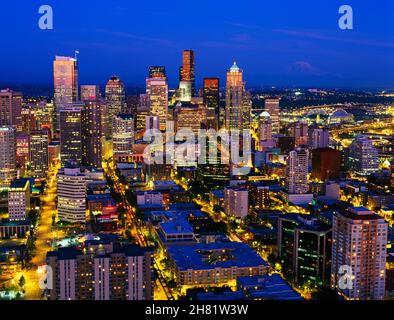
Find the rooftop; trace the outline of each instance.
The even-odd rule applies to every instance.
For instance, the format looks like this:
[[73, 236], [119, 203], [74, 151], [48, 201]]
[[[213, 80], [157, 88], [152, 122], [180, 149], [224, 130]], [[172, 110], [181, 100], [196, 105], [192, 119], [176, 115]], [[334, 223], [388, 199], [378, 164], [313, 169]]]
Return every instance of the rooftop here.
[[269, 266], [267, 262], [262, 259], [254, 250], [245, 243], [231, 242], [219, 242], [217, 243], [200, 243], [182, 246], [169, 246], [167, 249], [169, 254], [180, 270], [189, 270], [187, 269], [202, 270], [213, 269], [217, 268], [248, 267]]

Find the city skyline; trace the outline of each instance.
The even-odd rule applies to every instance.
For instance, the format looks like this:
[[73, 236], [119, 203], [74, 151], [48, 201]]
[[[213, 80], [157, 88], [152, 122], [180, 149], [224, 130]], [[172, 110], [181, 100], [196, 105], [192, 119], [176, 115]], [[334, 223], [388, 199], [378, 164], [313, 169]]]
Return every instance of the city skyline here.
[[[394, 89], [366, 90], [362, 85], [394, 84], [391, 36], [391, 28], [378, 35], [390, 14], [379, 20], [375, 15], [392, 8], [388, 2], [377, 8], [351, 1], [351, 6], [335, 0], [313, 6], [310, 0], [293, 3], [287, 0], [257, 6], [257, 2], [209, 3], [209, 7], [173, 1], [164, 5], [154, 0], [145, 5], [118, 0], [114, 5], [98, 1], [92, 6], [72, 0], [39, 6], [37, 28], [23, 32], [30, 20], [24, 14], [39, 3], [33, 0], [15, 20], [12, 40], [6, 31], [2, 39], [10, 50], [1, 50], [0, 97], [0, 300], [144, 300], [145, 315], [187, 314], [186, 308], [155, 305], [152, 300], [168, 300], [196, 308], [194, 315], [239, 315], [248, 313], [252, 300], [394, 300]], [[33, 84], [24, 87], [12, 84], [13, 79], [28, 79]], [[262, 85], [265, 81], [282, 83], [280, 87]], [[39, 85], [51, 73], [51, 85]], [[322, 86], [344, 83], [348, 89]], [[214, 305], [197, 303], [211, 300], [222, 301]], [[132, 90], [133, 81], [144, 82]]]
[[[196, 56], [195, 65], [196, 87], [201, 88], [203, 77], [220, 77], [223, 84], [228, 66], [235, 61], [245, 70], [247, 86], [307, 86], [392, 88], [394, 65], [391, 58], [394, 48], [392, 44], [394, 32], [389, 23], [393, 4], [386, 0], [377, 8], [368, 3], [349, 2], [354, 12], [354, 30], [340, 30], [338, 26], [338, 7], [344, 3], [339, 1], [315, 5], [311, 0], [298, 4], [283, 0], [276, 3], [262, 4], [251, 1], [243, 7], [232, 2], [225, 5], [210, 3], [212, 13], [203, 14], [202, 9], [196, 6], [189, 10], [189, 18], [177, 23], [176, 17], [181, 14], [178, 1], [174, 1], [174, 10], [169, 10], [169, 5], [155, 1], [143, 6], [120, 1], [109, 9], [100, 2], [91, 7], [88, 2], [82, 4], [71, 1], [66, 4], [52, 1], [54, 25], [54, 30], [40, 30], [37, 25], [39, 4], [36, 0], [22, 6], [19, 2], [4, 4], [4, 10], [17, 11], [18, 15], [11, 21], [11, 15], [7, 16], [0, 24], [3, 29], [12, 26], [12, 32], [3, 34], [3, 41], [8, 41], [12, 49], [0, 52], [2, 60], [18, 61], [18, 65], [11, 63], [3, 67], [0, 82], [51, 84], [51, 67], [48, 62], [55, 55], [73, 55], [75, 49], [80, 51], [80, 84], [96, 82], [102, 84], [114, 74], [119, 75], [128, 86], [143, 86], [147, 67], [151, 65], [166, 65], [169, 84], [173, 88], [179, 79], [179, 68], [183, 58], [173, 59], [174, 55], [186, 48], [194, 49]], [[29, 51], [29, 56], [23, 53]]]

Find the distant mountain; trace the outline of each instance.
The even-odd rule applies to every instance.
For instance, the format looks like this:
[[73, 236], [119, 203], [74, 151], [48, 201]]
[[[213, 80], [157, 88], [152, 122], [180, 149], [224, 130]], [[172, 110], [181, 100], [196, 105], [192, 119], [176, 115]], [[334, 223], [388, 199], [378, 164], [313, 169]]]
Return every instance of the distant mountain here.
[[53, 94], [53, 85], [47, 84], [28, 84], [16, 83], [12, 83], [1, 81], [0, 82], [0, 88], [2, 89], [9, 88], [13, 90], [14, 91], [22, 92], [24, 96], [52, 96]]
[[[11, 83], [3, 81], [0, 81], [0, 90], [3, 89], [9, 88], [15, 91], [22, 92], [24, 96], [31, 96], [36, 97], [40, 96], [53, 97], [53, 84], [31, 84], [15, 83]], [[136, 95], [145, 92], [145, 88], [140, 87], [136, 86], [129, 86], [125, 88], [125, 90], [127, 95]], [[100, 85], [101, 91], [104, 95], [105, 85]]]

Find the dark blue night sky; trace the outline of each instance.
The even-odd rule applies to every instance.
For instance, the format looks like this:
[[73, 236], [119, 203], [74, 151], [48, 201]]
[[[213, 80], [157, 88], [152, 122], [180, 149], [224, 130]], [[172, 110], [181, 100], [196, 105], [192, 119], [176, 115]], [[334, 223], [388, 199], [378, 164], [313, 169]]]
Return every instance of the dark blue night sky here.
[[[80, 51], [80, 84], [102, 84], [113, 74], [118, 74], [128, 86], [143, 85], [148, 65], [165, 65], [171, 85], [177, 84], [182, 49], [195, 49], [197, 86], [201, 86], [201, 78], [208, 76], [219, 76], [223, 79], [226, 71], [235, 59], [244, 72], [248, 86], [259, 85], [368, 87], [394, 87], [394, 0], [266, 0], [210, 1], [162, 0], [139, 1], [64, 0], [53, 1], [45, 0], [6, 0], [1, 2], [1, 13], [0, 82], [29, 83], [52, 83], [52, 60], [55, 55], [73, 55], [75, 49]], [[41, 31], [38, 27], [38, 7], [44, 4], [52, 5], [54, 12], [54, 30]], [[354, 30], [341, 31], [338, 26], [338, 7], [345, 4], [352, 5], [354, 12]]]

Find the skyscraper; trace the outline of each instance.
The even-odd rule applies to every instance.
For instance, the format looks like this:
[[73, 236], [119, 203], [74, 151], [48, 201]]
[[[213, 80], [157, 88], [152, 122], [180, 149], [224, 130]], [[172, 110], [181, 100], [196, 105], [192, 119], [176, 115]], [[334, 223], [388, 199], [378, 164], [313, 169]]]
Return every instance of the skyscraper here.
[[195, 58], [194, 51], [192, 50], [185, 50], [183, 51], [182, 66], [180, 72], [181, 77], [180, 81], [186, 81], [191, 83], [191, 96], [195, 96]]
[[[166, 77], [163, 73], [164, 69], [159, 72], [152, 72], [152, 66], [149, 73], [150, 77], [146, 79], [146, 92], [147, 96], [150, 115], [159, 117], [159, 122], [160, 130], [166, 130], [166, 122], [168, 118], [168, 86]], [[160, 67], [155, 67], [156, 69]]]
[[48, 171], [49, 160], [48, 149], [49, 139], [48, 132], [43, 130], [37, 130], [31, 132], [30, 139], [30, 164], [31, 176], [35, 177], [44, 178]]
[[270, 114], [272, 123], [272, 132], [273, 134], [277, 134], [279, 133], [280, 125], [280, 114], [279, 99], [275, 98], [269, 98], [265, 99], [265, 111], [266, 111]]
[[376, 148], [373, 146], [373, 142], [369, 138], [359, 134], [351, 144], [349, 148], [349, 155], [348, 160], [350, 169], [355, 173], [363, 176], [367, 176], [379, 170], [378, 152]]
[[204, 78], [203, 97], [203, 101], [207, 109], [207, 128], [210, 129], [215, 129], [215, 130], [219, 129], [219, 115], [220, 109], [219, 111], [220, 106], [219, 87], [219, 78]]
[[317, 128], [311, 128], [309, 131], [309, 145], [311, 149], [326, 148], [329, 146], [329, 132], [323, 129]]
[[123, 83], [118, 76], [113, 76], [108, 81], [106, 85], [105, 92], [105, 98], [107, 102], [108, 106], [108, 115], [109, 125], [108, 132], [111, 138], [112, 136], [112, 120], [113, 116], [120, 113], [124, 107], [125, 101], [125, 87]]
[[85, 165], [90, 165], [98, 168], [102, 168], [102, 158], [104, 138], [103, 121], [102, 117], [104, 113], [105, 109], [105, 101], [99, 100], [94, 100], [86, 101], [82, 111], [82, 137], [83, 141], [82, 148], [82, 163]]
[[54, 92], [55, 104], [59, 106], [62, 104], [69, 105], [77, 101], [78, 97], [78, 71], [77, 60], [74, 58], [62, 56], [56, 56], [54, 62]]
[[245, 129], [250, 129], [250, 121], [251, 103], [250, 96], [246, 93], [245, 88], [245, 84], [243, 81], [243, 71], [239, 68], [235, 62], [232, 66], [227, 73], [226, 92], [226, 122], [225, 126], [227, 130], [236, 129], [240, 130]]
[[272, 123], [271, 118], [268, 112], [264, 111], [260, 114], [259, 119], [259, 127], [258, 125], [259, 139], [260, 141], [264, 141], [271, 140], [272, 138]]
[[307, 281], [309, 281], [317, 285], [327, 282], [330, 278], [332, 234], [332, 230], [331, 226], [321, 222], [315, 217], [305, 216], [294, 214], [287, 214], [278, 218], [278, 234], [277, 238], [278, 256], [281, 260], [286, 271], [292, 273], [296, 281], [301, 284]]
[[30, 181], [26, 177], [22, 179], [14, 179], [11, 184], [8, 193], [8, 208], [9, 220], [13, 221], [24, 220], [26, 219], [30, 210]]
[[188, 129], [192, 130], [195, 135], [198, 135], [200, 129], [205, 125], [206, 121], [206, 111], [205, 106], [201, 105], [195, 105], [186, 103], [185, 105], [181, 104], [176, 107], [174, 112], [176, 119], [176, 131], [183, 129]]
[[239, 187], [228, 187], [224, 189], [224, 211], [227, 216], [229, 216], [244, 219], [248, 215], [249, 209], [249, 197], [247, 188]]
[[307, 146], [308, 144], [308, 124], [303, 122], [296, 122], [289, 125], [289, 132], [290, 136], [294, 137], [296, 146]]
[[68, 107], [78, 100], [78, 69], [77, 60], [74, 58], [62, 56], [56, 56], [54, 62], [53, 66], [54, 70], [54, 100], [56, 113], [55, 122], [55, 128], [59, 130], [60, 120], [60, 111], [66, 107]]
[[9, 184], [16, 176], [16, 130], [11, 126], [0, 126], [0, 185], [4, 186]]
[[113, 155], [122, 154], [131, 154], [134, 140], [134, 119], [132, 115], [128, 114], [119, 114], [113, 116], [113, 126], [114, 130], [113, 137]]
[[63, 170], [59, 171], [58, 176], [57, 185], [58, 207], [58, 220], [73, 223], [86, 223], [86, 178], [84, 174], [82, 174], [79, 167], [66, 166]]
[[5, 89], [0, 91], [0, 125], [10, 126], [14, 126], [17, 131], [21, 131], [22, 129], [21, 117], [22, 99], [22, 93], [13, 91], [9, 89]]
[[333, 236], [332, 255], [331, 286], [340, 292], [340, 294], [347, 299], [356, 300], [384, 300], [385, 292], [386, 258], [388, 230], [388, 226], [384, 218], [362, 207], [357, 207], [335, 214], [333, 220]]
[[307, 176], [308, 172], [308, 165], [309, 153], [307, 149], [299, 147], [292, 151], [291, 151], [287, 160], [286, 174], [286, 178], [285, 185], [286, 183], [286, 188], [289, 194], [305, 194], [308, 190]]
[[80, 164], [82, 160], [82, 107], [76, 107], [60, 111], [60, 155], [61, 161], [63, 165], [69, 161], [75, 161]]
[[340, 179], [341, 155], [341, 151], [329, 148], [319, 148], [312, 151], [312, 177], [319, 180], [323, 181], [329, 179]]
[[16, 158], [17, 166], [23, 168], [21, 169], [25, 169], [25, 168], [28, 163], [30, 158], [30, 154], [29, 150], [30, 146], [30, 135], [26, 133], [21, 133], [16, 136]]

